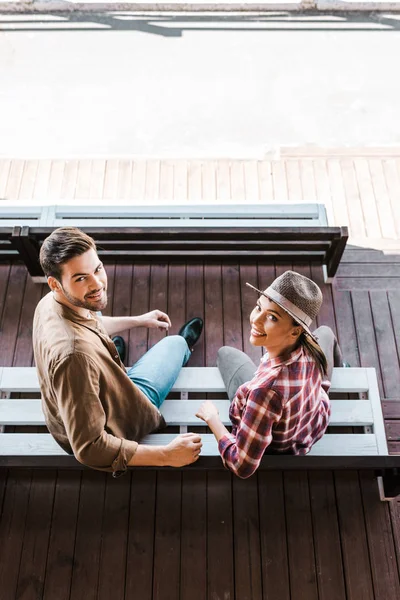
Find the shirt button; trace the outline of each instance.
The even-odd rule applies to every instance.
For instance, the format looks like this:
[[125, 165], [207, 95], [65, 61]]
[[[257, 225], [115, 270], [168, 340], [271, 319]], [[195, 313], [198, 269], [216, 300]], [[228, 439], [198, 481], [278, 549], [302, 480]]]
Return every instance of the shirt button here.
[[116, 354], [115, 357], [115, 359], [118, 359], [118, 354]]

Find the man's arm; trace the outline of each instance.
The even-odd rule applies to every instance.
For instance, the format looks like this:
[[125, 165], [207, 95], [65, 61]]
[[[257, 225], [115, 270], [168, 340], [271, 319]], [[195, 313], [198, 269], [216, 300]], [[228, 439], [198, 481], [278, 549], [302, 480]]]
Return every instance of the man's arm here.
[[151, 446], [139, 444], [135, 453], [128, 463], [128, 466], [164, 466], [181, 467], [195, 462], [198, 458], [202, 448], [201, 438], [198, 434], [190, 433], [186, 433], [178, 436], [169, 444], [165, 446]]
[[117, 334], [135, 327], [140, 327], [157, 328], [161, 330], [168, 330], [171, 325], [171, 322], [167, 314], [158, 310], [154, 310], [139, 316], [117, 317], [102, 316], [101, 319], [106, 330], [109, 336], [112, 337]]

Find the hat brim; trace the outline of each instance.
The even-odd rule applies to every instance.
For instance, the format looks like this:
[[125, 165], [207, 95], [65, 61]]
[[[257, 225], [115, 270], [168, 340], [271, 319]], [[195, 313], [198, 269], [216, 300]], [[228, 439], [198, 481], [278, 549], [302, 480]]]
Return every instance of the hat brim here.
[[246, 285], [255, 291], [259, 294], [264, 296], [278, 305], [288, 314], [302, 327], [306, 334], [310, 336], [318, 344], [318, 339], [311, 331], [308, 325], [303, 322], [298, 316], [289, 309], [280, 303], [276, 298], [272, 298], [265, 293], [265, 292], [260, 290], [251, 284], [246, 281]]

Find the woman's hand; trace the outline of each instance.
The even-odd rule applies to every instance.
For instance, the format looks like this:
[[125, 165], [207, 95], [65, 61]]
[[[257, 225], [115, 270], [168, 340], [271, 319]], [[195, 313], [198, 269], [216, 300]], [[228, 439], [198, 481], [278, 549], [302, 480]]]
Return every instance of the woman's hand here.
[[161, 330], [168, 330], [171, 325], [171, 322], [167, 314], [159, 310], [153, 310], [153, 311], [146, 313], [136, 317], [137, 321], [137, 325], [150, 328], [157, 328]]
[[209, 400], [205, 400], [207, 401], [203, 402], [196, 414], [197, 417], [201, 419], [207, 423], [214, 417], [219, 416], [219, 412], [217, 408], [213, 403], [213, 402]]

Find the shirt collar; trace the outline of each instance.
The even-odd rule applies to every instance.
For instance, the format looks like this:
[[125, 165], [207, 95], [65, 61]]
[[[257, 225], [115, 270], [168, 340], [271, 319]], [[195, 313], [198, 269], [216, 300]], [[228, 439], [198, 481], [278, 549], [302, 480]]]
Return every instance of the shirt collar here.
[[303, 353], [303, 347], [300, 345], [298, 348], [294, 349], [285, 360], [283, 356], [279, 356], [274, 358], [269, 358], [268, 354], [267, 352], [261, 361], [270, 368], [271, 368], [283, 365], [289, 365], [297, 361], [302, 357]]
[[75, 311], [69, 307], [57, 301], [51, 291], [50, 293], [52, 295], [55, 311], [58, 314], [63, 318], [67, 319], [73, 322], [84, 326], [95, 331], [98, 329], [98, 321], [96, 313], [92, 311], [88, 311], [92, 318], [92, 319], [85, 318]]

